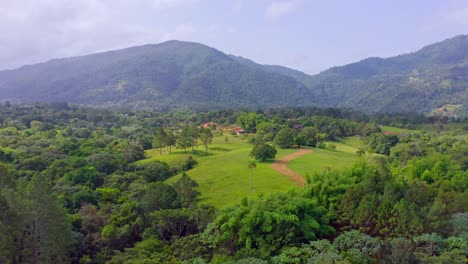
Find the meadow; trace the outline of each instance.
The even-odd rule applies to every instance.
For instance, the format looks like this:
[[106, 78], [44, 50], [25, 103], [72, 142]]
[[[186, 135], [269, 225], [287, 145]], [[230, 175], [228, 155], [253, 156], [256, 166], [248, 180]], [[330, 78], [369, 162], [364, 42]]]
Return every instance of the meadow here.
[[309, 175], [326, 170], [341, 170], [346, 169], [351, 167], [355, 161], [357, 148], [343, 143], [333, 142], [327, 142], [327, 145], [333, 145], [337, 146], [335, 150], [327, 149], [311, 148], [313, 151], [309, 153], [291, 161], [288, 166], [290, 168], [298, 173], [304, 177], [306, 177]]
[[[205, 153], [203, 146], [199, 146], [192, 151], [185, 152], [178, 149], [171, 152], [165, 151], [161, 155], [159, 149], [152, 149], [145, 152], [147, 159], [139, 161], [140, 164], [157, 160], [165, 161], [170, 165], [175, 165], [186, 159], [191, 155], [200, 163], [186, 173], [200, 185], [198, 189], [201, 193], [200, 204], [211, 204], [218, 208], [229, 206], [239, 202], [244, 197], [253, 198], [263, 195], [299, 188], [284, 176], [271, 168], [272, 161], [258, 162], [253, 170], [253, 189], [250, 188], [250, 174], [247, 166], [252, 145], [247, 142], [247, 136], [239, 136], [227, 135], [229, 141], [225, 142], [225, 136], [216, 136], [213, 140], [213, 144], [209, 145], [208, 154]], [[288, 167], [305, 177], [314, 173], [327, 169], [343, 169], [351, 167], [355, 160], [357, 147], [352, 146], [360, 143], [359, 138], [350, 139], [353, 145], [348, 145], [345, 140], [343, 143], [335, 142], [326, 142], [336, 146], [336, 150], [312, 148], [312, 152], [290, 162]], [[276, 159], [295, 152], [298, 149], [278, 149]], [[168, 184], [175, 182], [181, 175], [178, 175], [167, 180]]]

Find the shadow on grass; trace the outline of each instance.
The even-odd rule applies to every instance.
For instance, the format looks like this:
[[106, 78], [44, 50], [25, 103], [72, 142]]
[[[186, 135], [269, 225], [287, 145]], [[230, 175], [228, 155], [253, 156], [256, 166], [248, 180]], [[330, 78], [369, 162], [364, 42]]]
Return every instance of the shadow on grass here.
[[190, 155], [196, 157], [205, 157], [214, 155], [215, 154], [208, 152], [209, 153], [205, 153], [205, 151], [199, 150], [187, 150], [187, 152], [186, 152], [182, 150], [180, 151], [173, 152], [170, 154], [175, 154], [179, 155], [184, 154], [188, 156]]
[[209, 150], [218, 151], [226, 152], [230, 151], [230, 149], [221, 147], [213, 147], [209, 148]]
[[258, 163], [263, 164], [271, 164], [275, 162], [277, 160], [275, 159], [267, 159], [269, 160], [261, 161], [257, 161]]

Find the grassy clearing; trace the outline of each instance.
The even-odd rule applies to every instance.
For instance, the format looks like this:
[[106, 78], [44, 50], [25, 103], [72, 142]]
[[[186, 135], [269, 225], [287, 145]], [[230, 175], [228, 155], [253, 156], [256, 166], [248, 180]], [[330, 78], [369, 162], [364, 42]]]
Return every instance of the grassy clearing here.
[[316, 148], [312, 148], [313, 152], [309, 153], [294, 160], [289, 163], [288, 167], [305, 177], [305, 176], [329, 169], [335, 170], [336, 169], [340, 170], [350, 168], [354, 163], [356, 159], [356, 152], [357, 148], [342, 143], [334, 142], [327, 142], [327, 144], [332, 144], [336, 146], [336, 150], [320, 149]]
[[[253, 171], [254, 190], [250, 190], [250, 177], [247, 165], [252, 147], [244, 136], [236, 136], [228, 135], [228, 142], [224, 141], [225, 136], [215, 137], [209, 148], [208, 154], [204, 154], [204, 149], [201, 145], [193, 152], [186, 153], [181, 150], [176, 150], [171, 153], [165, 152], [161, 155], [158, 150], [154, 149], [146, 152], [148, 158], [139, 162], [140, 164], [156, 160], [166, 161], [172, 166], [192, 155], [200, 163], [194, 168], [186, 173], [198, 182], [201, 195], [200, 202], [211, 204], [218, 208], [229, 206], [239, 202], [244, 197], [254, 198], [261, 194], [267, 194], [282, 191], [286, 191], [293, 188], [299, 188], [285, 177], [271, 168], [271, 162], [257, 163], [257, 167]], [[313, 148], [313, 152], [300, 157], [290, 162], [288, 167], [303, 176], [324, 170], [328, 167], [332, 169], [345, 169], [351, 167], [356, 159], [356, 151], [362, 143], [358, 137], [352, 137], [339, 142], [325, 142], [336, 146], [336, 150], [322, 149]], [[278, 149], [277, 158], [296, 152], [298, 149]], [[170, 178], [167, 183], [174, 183], [181, 175]]]
[[392, 132], [397, 134], [402, 133], [409, 133], [416, 132], [416, 130], [414, 130], [402, 128], [387, 126], [381, 126], [382, 131], [385, 132]]
[[361, 148], [365, 148], [366, 147], [364, 142], [362, 138], [359, 136], [353, 136], [349, 137], [342, 139], [342, 143], [346, 145], [350, 146], [357, 150], [357, 149]]
[[[186, 173], [198, 182], [201, 195], [200, 203], [208, 203], [220, 208], [234, 204], [240, 201], [243, 197], [247, 197], [251, 198], [256, 197], [260, 194], [265, 194], [288, 190], [297, 187], [284, 176], [271, 169], [271, 162], [257, 163], [257, 167], [253, 171], [253, 177], [254, 189], [250, 191], [250, 180], [249, 171], [247, 166], [252, 145], [248, 144], [244, 136], [234, 136], [228, 135], [228, 143], [224, 142], [224, 136], [215, 137], [212, 145], [209, 146], [208, 155], [205, 155], [202, 145], [194, 152], [185, 153], [184, 151], [178, 150], [168, 153], [159, 154], [159, 150], [150, 150], [145, 153], [149, 158], [139, 162], [142, 163], [158, 160], [165, 161], [172, 165], [182, 160], [186, 159], [188, 155], [192, 155], [199, 163], [195, 168]], [[280, 157], [295, 152], [295, 149], [279, 150], [277, 156]], [[181, 176], [179, 175], [168, 180], [169, 184], [175, 181]]]

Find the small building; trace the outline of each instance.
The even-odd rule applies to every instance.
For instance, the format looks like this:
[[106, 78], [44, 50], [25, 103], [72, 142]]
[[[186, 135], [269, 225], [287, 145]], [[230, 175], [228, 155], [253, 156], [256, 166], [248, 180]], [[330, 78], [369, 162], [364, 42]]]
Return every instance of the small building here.
[[239, 129], [235, 130], [235, 131], [237, 135], [246, 134], [246, 131], [242, 129]]

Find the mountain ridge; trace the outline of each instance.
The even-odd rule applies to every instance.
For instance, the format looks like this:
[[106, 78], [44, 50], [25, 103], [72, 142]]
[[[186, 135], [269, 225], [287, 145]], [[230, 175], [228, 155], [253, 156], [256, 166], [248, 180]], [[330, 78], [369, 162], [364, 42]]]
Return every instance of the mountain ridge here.
[[0, 97], [2, 101], [24, 102], [41, 101], [66, 101], [71, 103], [106, 106], [144, 107], [157, 108], [171, 107], [236, 108], [248, 107], [253, 108], [300, 106], [349, 107], [368, 112], [416, 112], [427, 113], [445, 105], [462, 105], [462, 111], [466, 112], [468, 76], [468, 35], [461, 35], [424, 47], [414, 52], [387, 58], [372, 57], [342, 66], [336, 66], [315, 75], [309, 75], [303, 72], [278, 65], [263, 65], [246, 58], [226, 54], [219, 50], [200, 43], [172, 40], [157, 44], [149, 44], [104, 52], [53, 60], [33, 65], [26, 65], [17, 69], [0, 71]]

